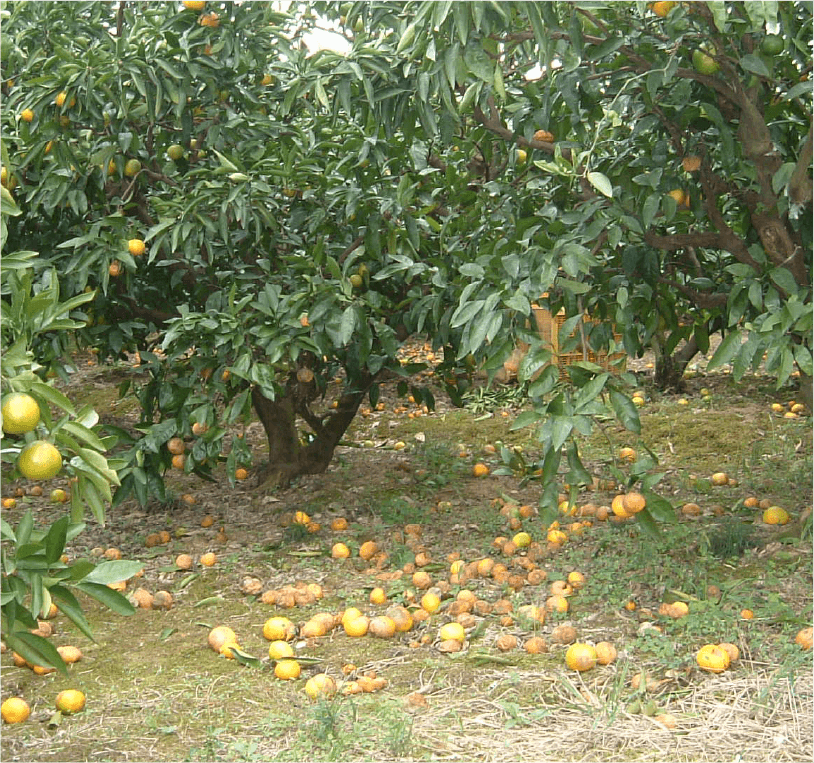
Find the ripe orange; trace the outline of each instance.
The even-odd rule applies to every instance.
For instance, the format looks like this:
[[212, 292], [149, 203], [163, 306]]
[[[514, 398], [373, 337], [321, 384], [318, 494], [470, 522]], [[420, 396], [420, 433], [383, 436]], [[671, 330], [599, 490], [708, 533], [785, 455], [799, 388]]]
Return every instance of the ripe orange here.
[[713, 485], [718, 486], [723, 486], [727, 484], [729, 480], [728, 475], [724, 472], [715, 472], [711, 477], [711, 481]]
[[210, 12], [199, 17], [199, 25], [212, 28], [217, 28], [220, 24], [218, 15], [214, 12]]
[[17, 467], [23, 476], [32, 480], [45, 480], [53, 478], [62, 469], [62, 457], [58, 449], [49, 442], [42, 440], [36, 440], [24, 448], [17, 459]]
[[27, 702], [21, 697], [8, 697], [0, 706], [0, 715], [2, 715], [2, 720], [9, 724], [21, 723], [28, 719], [30, 715], [30, 708]]
[[730, 655], [718, 645], [708, 644], [702, 647], [698, 652], [696, 656], [696, 660], [700, 668], [705, 671], [718, 673], [722, 672], [728, 668], [730, 663]]
[[578, 571], [571, 571], [567, 577], [567, 581], [571, 586], [574, 590], [578, 590], [584, 587], [585, 583], [585, 578], [584, 574]]
[[350, 551], [347, 545], [341, 542], [333, 545], [331, 550], [331, 554], [332, 558], [337, 559], [346, 559], [350, 557]]
[[184, 454], [186, 449], [186, 445], [184, 441], [181, 437], [176, 436], [167, 441], [167, 448], [169, 452], [173, 455], [179, 455]]
[[441, 601], [438, 595], [433, 592], [427, 592], [422, 597], [420, 602], [423, 609], [427, 612], [431, 614], [435, 613], [440, 608]]
[[375, 541], [369, 540], [361, 544], [359, 551], [359, 556], [364, 560], [368, 561], [375, 555], [378, 550], [378, 547]]
[[315, 700], [321, 696], [325, 696], [329, 697], [336, 693], [337, 687], [336, 683], [332, 677], [324, 673], [320, 673], [309, 678], [306, 683], [304, 689], [306, 694], [310, 699]]
[[136, 256], [140, 256], [144, 254], [146, 248], [143, 240], [137, 238], [128, 240], [128, 250], [131, 255]]
[[247, 479], [248, 475], [248, 471], [242, 467], [238, 467], [235, 472], [235, 478], [238, 480], [243, 480]]
[[347, 636], [360, 637], [366, 635], [369, 629], [370, 620], [365, 614], [359, 614], [358, 617], [345, 619], [343, 616], [343, 627]]
[[294, 657], [294, 651], [292, 646], [288, 642], [280, 640], [270, 642], [269, 649], [269, 658], [273, 660], [279, 660]]
[[788, 512], [779, 506], [771, 506], [763, 512], [763, 523], [771, 525], [783, 525], [788, 523], [790, 519]]
[[240, 646], [234, 641], [228, 641], [222, 645], [219, 651], [219, 654], [229, 660], [235, 659], [235, 651], [240, 650]]
[[443, 641], [452, 640], [462, 643], [465, 639], [465, 632], [463, 626], [457, 622], [451, 622], [442, 626], [439, 631], [439, 640]]
[[482, 463], [476, 463], [473, 467], [473, 475], [476, 477], [483, 477], [487, 476], [490, 472], [489, 467]]
[[12, 497], [2, 499], [2, 507], [5, 509], [12, 509], [16, 507], [17, 503], [16, 499]]
[[627, 447], [622, 447], [619, 452], [619, 460], [625, 463], [633, 463], [636, 459], [636, 452], [633, 448]]
[[236, 643], [237, 638], [235, 633], [229, 626], [217, 626], [210, 631], [208, 638], [208, 644], [214, 651], [219, 652], [222, 646], [227, 643]]
[[186, 461], [186, 457], [183, 453], [178, 455], [174, 455], [171, 460], [172, 467], [179, 470], [183, 470], [185, 466]]
[[370, 591], [369, 599], [372, 604], [376, 604], [380, 605], [385, 603], [387, 600], [387, 595], [384, 589], [380, 587], [375, 587]]
[[264, 624], [263, 629], [263, 634], [266, 639], [270, 641], [284, 640], [287, 641], [292, 640], [297, 634], [297, 629], [295, 625], [288, 617], [277, 616], [268, 619]]
[[742, 619], [750, 620], [754, 618], [754, 612], [750, 609], [741, 609], [740, 615]]
[[651, 4], [651, 9], [658, 17], [665, 18], [669, 13], [678, 3], [673, 0], [660, 0]]
[[277, 661], [274, 671], [276, 677], [282, 680], [293, 680], [299, 677], [301, 670], [299, 663], [293, 659], [288, 658]]
[[347, 529], [348, 525], [347, 519], [343, 517], [338, 517], [333, 519], [330, 526], [331, 530], [338, 531], [342, 531]]
[[56, 698], [56, 708], [64, 714], [71, 714], [82, 711], [84, 709], [86, 701], [85, 695], [81, 691], [73, 689], [69, 689], [60, 692]]
[[3, 398], [2, 407], [2, 430], [9, 434], [23, 434], [33, 430], [40, 421], [41, 413], [39, 406], [35, 399], [26, 393], [10, 393]]
[[190, 10], [201, 11], [206, 6], [205, 0], [183, 0], [182, 4], [185, 8]]
[[533, 139], [536, 141], [547, 142], [551, 143], [555, 141], [554, 135], [550, 132], [543, 129], [538, 129], [533, 135]]
[[802, 629], [796, 634], [795, 643], [805, 650], [812, 650], [812, 641], [814, 638], [814, 630], [811, 626], [806, 628]]
[[597, 664], [597, 653], [595, 647], [586, 643], [575, 643], [570, 646], [566, 652], [565, 657], [565, 662], [568, 668], [580, 672], [592, 669]]
[[20, 116], [22, 120], [31, 123], [34, 119], [35, 116], [33, 111], [28, 107], [21, 112]]
[[200, 557], [199, 562], [204, 566], [209, 567], [213, 566], [216, 562], [216, 555], [211, 552], [207, 552]]
[[545, 604], [545, 609], [549, 612], [555, 612], [564, 613], [568, 611], [569, 607], [568, 598], [558, 594], [547, 597]]
[[597, 663], [601, 665], [608, 665], [615, 661], [618, 653], [615, 647], [611, 642], [603, 641], [596, 644], [595, 648], [597, 655]]
[[633, 515], [627, 511], [624, 506], [624, 502], [625, 498], [624, 494], [615, 495], [611, 505], [611, 509], [616, 516], [625, 519]]
[[646, 507], [646, 499], [639, 492], [630, 492], [625, 495], [623, 499], [623, 509], [629, 514], [634, 514], [640, 512]]

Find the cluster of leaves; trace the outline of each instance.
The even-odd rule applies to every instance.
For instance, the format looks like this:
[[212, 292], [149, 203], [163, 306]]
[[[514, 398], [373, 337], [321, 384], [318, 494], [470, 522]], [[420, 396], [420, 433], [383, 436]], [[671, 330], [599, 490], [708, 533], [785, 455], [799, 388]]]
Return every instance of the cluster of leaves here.
[[[9, 170], [20, 186], [23, 214], [11, 235], [38, 244], [71, 293], [97, 289], [83, 340], [112, 354], [153, 345], [147, 390], [141, 390], [143, 442], [128, 455], [130, 489], [143, 499], [168, 459], [161, 449], [174, 428], [184, 435], [195, 421], [213, 425], [184, 468], [205, 473], [222, 449], [223, 426], [250, 412], [249, 386], [275, 401], [297, 393], [310, 404], [342, 370], [346, 392], [375, 394], [378, 373], [407, 373], [395, 360], [401, 337], [427, 333], [445, 356], [440, 370], [454, 400], [461, 400], [455, 371], [474, 362], [495, 374], [521, 339], [530, 346], [519, 377], [533, 382], [534, 410], [521, 424], [535, 424], [549, 460], [545, 479], [556, 473], [564, 453], [573, 474], [585, 478], [575, 441], [601, 412], [610, 411], [635, 430], [639, 423], [621, 380], [588, 363], [576, 364], [569, 388], [556, 385], [551, 350], [528, 326], [535, 303], [567, 312], [558, 348], [617, 349], [613, 323], [628, 354], [638, 355], [651, 345], [666, 358], [684, 341], [691, 351], [706, 350], [712, 330], [729, 334], [712, 362], [733, 362], [737, 374], [765, 360], [783, 384], [795, 368], [811, 372], [810, 203], [794, 195], [810, 114], [810, 87], [800, 81], [810, 59], [811, 12], [804, 3], [679, 4], [663, 19], [638, 3], [294, 3], [284, 13], [271, 3], [207, 3], [218, 24], [172, 4], [15, 4], [10, 11], [4, 127], [11, 143]], [[317, 26], [332, 27], [344, 40], [345, 51], [308, 50], [306, 35]], [[705, 43], [721, 73], [705, 74], [692, 67], [692, 56]], [[780, 53], [761, 53], [761, 40], [772, 31], [783, 42]], [[127, 240], [145, 240], [146, 254], [130, 254]], [[304, 367], [313, 381], [307, 390], [293, 382]], [[320, 431], [320, 420], [307, 406], [299, 411]], [[35, 113], [31, 123], [18, 117], [24, 106]], [[600, 322], [581, 325], [586, 310]], [[110, 276], [114, 258], [124, 273]]]
[[[27, 251], [4, 252], [0, 289], [2, 300], [0, 381], [4, 397], [8, 392], [24, 392], [35, 398], [42, 414], [37, 430], [25, 434], [22, 440], [3, 434], [0, 452], [5, 475], [13, 475], [14, 465], [25, 442], [46, 436], [68, 460], [65, 469], [71, 479], [71, 509], [45, 529], [37, 528], [29, 510], [14, 527], [4, 518], [0, 519], [0, 567], [3, 573], [0, 594], [0, 617], [5, 643], [33, 664], [66, 669], [62, 658], [47, 640], [29, 631], [37, 628], [37, 618], [46, 616], [53, 601], [88, 637], [93, 638], [74, 591], [85, 593], [119, 613], [130, 614], [134, 609], [124, 597], [106, 585], [132, 576], [141, 566], [133, 562], [108, 562], [97, 565], [85, 559], [67, 563], [62, 558], [67, 543], [84, 530], [84, 511], [89, 508], [97, 521], [104, 523], [105, 505], [112, 500], [112, 487], [120, 483], [114, 466], [108, 464], [104, 454], [113, 443], [97, 432], [98, 415], [89, 407], [76, 410], [70, 399], [45, 380], [46, 369], [32, 350], [38, 337], [47, 339], [38, 346], [48, 348], [51, 361], [61, 357], [67, 336], [82, 325], [71, 316], [94, 295], [86, 293], [61, 301], [59, 281], [54, 269], [44, 269], [36, 276], [37, 252]], [[21, 214], [9, 192], [3, 186], [0, 222], [0, 245], [5, 249], [8, 240], [6, 218]], [[54, 409], [63, 412], [58, 418], [53, 415]]]

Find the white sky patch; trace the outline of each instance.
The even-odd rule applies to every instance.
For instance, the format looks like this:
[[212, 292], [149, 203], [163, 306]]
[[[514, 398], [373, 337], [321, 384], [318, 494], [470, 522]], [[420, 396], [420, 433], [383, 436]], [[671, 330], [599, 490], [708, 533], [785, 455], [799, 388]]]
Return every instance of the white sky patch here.
[[311, 53], [326, 49], [331, 50], [339, 54], [344, 55], [350, 50], [350, 43], [345, 37], [338, 33], [322, 29], [316, 29], [303, 35], [303, 40]]

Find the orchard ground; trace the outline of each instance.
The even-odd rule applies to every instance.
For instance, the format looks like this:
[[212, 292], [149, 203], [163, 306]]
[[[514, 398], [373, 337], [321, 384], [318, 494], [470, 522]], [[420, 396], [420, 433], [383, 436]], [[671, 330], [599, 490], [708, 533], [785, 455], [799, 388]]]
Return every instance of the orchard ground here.
[[[497, 536], [514, 536], [500, 503], [535, 506], [539, 488], [519, 475], [474, 478], [471, 467], [480, 460], [494, 469], [501, 459], [488, 447], [498, 441], [521, 448], [525, 459], [537, 456], [532, 431], [510, 431], [511, 418], [525, 403], [512, 386], [483, 390], [463, 409], [452, 408], [439, 391], [437, 411], [429, 413], [395, 395], [395, 382], [383, 387], [384, 410], [359, 415], [327, 473], [301, 479], [290, 489], [272, 494], [243, 481], [232, 490], [224, 476], [214, 485], [175, 472], [170, 475], [177, 502], [141, 508], [131, 502], [110, 513], [105, 528], [91, 523], [68, 551], [75, 558], [118, 547], [126, 558], [144, 561], [144, 577], [127, 585], [172, 592], [175, 606], [168, 611], [138, 609], [133, 617], [120, 617], [85, 601], [97, 642], [90, 642], [58, 615], [54, 643], [80, 645], [85, 657], [70, 667], [70, 678], [13, 667], [10, 653], [3, 654], [3, 696], [23, 695], [33, 708], [29, 721], [2, 730], [2, 758], [9, 761], [140, 760], [539, 760], [800, 761], [812, 759], [812, 654], [793, 643], [796, 632], [812, 623], [811, 418], [788, 419], [770, 409], [773, 402], [787, 406], [793, 394], [760, 375], [736, 383], [726, 374], [705, 374], [702, 364], [682, 396], [661, 395], [644, 384], [643, 434], [636, 438], [607, 420], [582, 445], [583, 461], [604, 481], [621, 446], [652, 449], [665, 476], [655, 489], [676, 507], [678, 520], [655, 541], [633, 521], [596, 521], [571, 535], [560, 551], [545, 549], [546, 528], [533, 516], [521, 524], [544, 549], [536, 565], [548, 573], [545, 582], [515, 592], [484, 577], [463, 584], [484, 600], [543, 604], [550, 583], [578, 569], [587, 584], [570, 598], [570, 612], [549, 615], [544, 625], [476, 615], [461, 653], [440, 654], [435, 639], [459, 588], [452, 584], [439, 612], [393, 639], [347, 637], [340, 626], [326, 637], [295, 643], [297, 654], [319, 659], [288, 683], [274, 678], [261, 626], [273, 614], [301, 623], [314, 613], [356, 606], [372, 615], [387, 608], [368, 603], [371, 587], [382, 586], [391, 602], [413, 603], [411, 574], [395, 575], [423, 547], [433, 585], [449, 580], [451, 559], [502, 561], [513, 570], [523, 551], [506, 558], [492, 543]], [[135, 406], [117, 399], [116, 386], [136, 368], [90, 366], [82, 356], [70, 390], [77, 403], [91, 401], [106, 422], [135, 423]], [[611, 641], [620, 655], [614, 663], [582, 673], [568, 670], [551, 630], [561, 623], [573, 624], [579, 641]], [[326, 671], [342, 685], [349, 664], [387, 679], [384, 690], [311, 703], [303, 689], [308, 674]], [[256, 577], [263, 592], [301, 581], [321, 584], [325, 597], [309, 606], [281, 610], [243, 592]], [[264, 662], [257, 668], [224, 659], [207, 648], [207, 632], [214, 625], [230, 625], [244, 650]], [[703, 643], [736, 643], [741, 659], [723, 674], [702, 673], [694, 658]], [[60, 479], [44, 485], [44, 497], [24, 496], [3, 516], [12, 523], [28, 507], [45, 524], [63, 510], [47, 498]], [[79, 688], [87, 695], [86, 711], [51, 725], [55, 696], [65, 688]], [[760, 510], [743, 506], [749, 495], [787, 508], [793, 521], [782, 528], [763, 525]], [[358, 558], [358, 547], [372, 538], [389, 557], [378, 569]], [[690, 614], [677, 620], [657, 614], [663, 600], [688, 602]], [[581, 492], [577, 504], [610, 504], [616, 490]], [[548, 641], [548, 652], [529, 655], [521, 646], [534, 633]], [[260, 462], [265, 439], [258, 423], [245, 430]], [[502, 653], [494, 644], [505, 632], [518, 636], [518, 648]], [[315, 533], [291, 522], [298, 510], [322, 526]], [[166, 529], [171, 543], [145, 548], [146, 535]], [[329, 550], [339, 540], [350, 545], [351, 559], [333, 560]], [[173, 559], [187, 552], [197, 561], [191, 571], [177, 570]], [[715, 488], [709, 478], [722, 470], [738, 484]], [[631, 688], [631, 678], [644, 670], [651, 690]], [[218, 555], [211, 569], [196, 563], [206, 550]], [[679, 509], [688, 502], [699, 504], [700, 516], [684, 516]], [[345, 531], [331, 531], [331, 519], [342, 516], [350, 523]], [[654, 718], [664, 712], [676, 718], [674, 730]], [[417, 543], [404, 531], [407, 524], [421, 525]], [[205, 515], [216, 518], [211, 528], [200, 526]], [[5, 483], [4, 497], [17, 486]]]

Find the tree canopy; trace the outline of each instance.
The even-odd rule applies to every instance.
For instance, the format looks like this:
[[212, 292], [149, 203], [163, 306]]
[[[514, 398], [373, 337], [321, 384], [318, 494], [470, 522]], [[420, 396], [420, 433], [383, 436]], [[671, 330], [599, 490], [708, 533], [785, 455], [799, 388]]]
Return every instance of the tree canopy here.
[[[685, 364], [719, 331], [725, 336], [711, 363], [732, 363], [736, 377], [761, 364], [783, 384], [796, 372], [811, 392], [811, 5], [805, 2], [690, 3], [515, 2], [197, 3], [6, 3], [2, 43], [4, 183], [22, 212], [9, 223], [9, 248], [39, 251], [31, 266], [38, 279], [56, 271], [63, 294], [93, 293], [80, 340], [111, 355], [138, 350], [149, 380], [139, 390], [144, 419], [121, 468], [120, 496], [162, 494], [160, 472], [171, 464], [166, 441], [202, 428], [182, 468], [207, 475], [218, 459], [228, 425], [255, 409], [269, 434], [269, 477], [282, 484], [302, 472], [323, 470], [361, 402], [387, 373], [410, 378], [395, 354], [406, 335], [427, 334], [444, 355], [439, 372], [456, 400], [473, 364], [497, 373], [520, 338], [531, 346], [518, 372], [529, 385], [533, 408], [517, 425], [536, 424], [544, 455], [542, 480], [556, 474], [564, 448], [574, 480], [587, 479], [573, 436], [590, 430], [592, 416], [610, 411], [635, 430], [639, 421], [620, 378], [589, 362], [575, 363], [564, 386], [544, 341], [528, 326], [535, 303], [566, 312], [562, 346], [615, 350], [614, 331], [630, 356], [655, 349], [659, 382], [678, 387]], [[305, 37], [316, 27], [336, 28], [347, 40], [347, 51], [310, 50]], [[39, 343], [42, 360], [60, 370], [65, 338], [50, 336]], [[341, 370], [344, 387], [336, 409], [318, 409], [328, 384]], [[228, 473], [251, 456], [237, 438], [228, 453]], [[432, 404], [430, 390], [414, 390]]]

